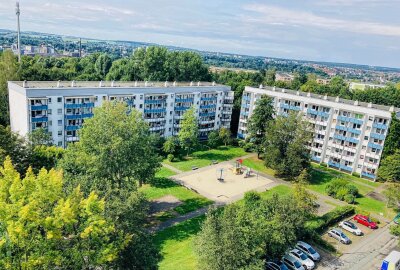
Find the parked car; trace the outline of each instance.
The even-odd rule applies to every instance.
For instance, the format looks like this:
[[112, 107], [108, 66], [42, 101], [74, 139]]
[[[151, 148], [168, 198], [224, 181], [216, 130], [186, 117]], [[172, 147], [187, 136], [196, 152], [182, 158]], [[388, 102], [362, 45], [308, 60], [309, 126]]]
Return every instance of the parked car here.
[[299, 261], [291, 255], [289, 254], [287, 254], [283, 256], [282, 260], [284, 264], [289, 268], [287, 269], [296, 270], [305, 270], [305, 269]]
[[304, 267], [308, 270], [314, 269], [315, 265], [315, 263], [305, 254], [301, 251], [297, 249], [294, 249], [290, 251], [289, 254], [296, 258], [303, 266]]
[[267, 270], [289, 270], [284, 263], [278, 260], [278, 261], [271, 262], [267, 262], [265, 268]]
[[304, 253], [310, 258], [314, 261], [318, 261], [320, 260], [320, 256], [318, 252], [310, 245], [305, 242], [301, 241], [298, 241], [297, 245], [296, 243], [296, 248], [300, 250]]
[[336, 228], [329, 230], [328, 233], [329, 236], [334, 238], [341, 242], [341, 243], [346, 244], [350, 244], [351, 242], [351, 240], [339, 229]]
[[354, 216], [354, 220], [358, 222], [357, 223], [361, 224], [372, 229], [376, 229], [378, 228], [376, 223], [372, 221], [371, 221], [369, 217], [362, 215], [358, 214]]
[[396, 216], [393, 221], [394, 221], [395, 224], [400, 224], [400, 213], [397, 215]]
[[360, 236], [363, 234], [361, 230], [353, 223], [349, 221], [343, 221], [339, 223], [339, 227], [340, 227], [345, 230], [350, 232], [355, 235]]

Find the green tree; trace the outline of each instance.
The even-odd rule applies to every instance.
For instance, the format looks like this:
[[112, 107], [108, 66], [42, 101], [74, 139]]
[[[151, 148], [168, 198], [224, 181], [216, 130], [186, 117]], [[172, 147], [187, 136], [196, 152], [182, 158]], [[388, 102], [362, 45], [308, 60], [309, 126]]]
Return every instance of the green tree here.
[[218, 133], [219, 139], [223, 142], [226, 147], [231, 141], [231, 134], [230, 130], [224, 127], [220, 128]]
[[256, 101], [256, 107], [253, 112], [249, 120], [248, 127], [248, 140], [252, 142], [257, 150], [258, 158], [263, 151], [264, 144], [266, 131], [269, 122], [273, 120], [274, 110], [273, 104], [271, 98], [267, 96], [263, 96]]
[[106, 54], [101, 54], [97, 59], [95, 63], [95, 67], [97, 74], [98, 74], [102, 77], [101, 78], [105, 79], [108, 72], [112, 64], [112, 61], [110, 57]]
[[265, 85], [272, 86], [275, 84], [276, 74], [276, 70], [274, 67], [273, 69], [269, 69], [266, 71], [264, 83]]
[[0, 142], [1, 140], [0, 149], [0, 162], [3, 163], [7, 156], [10, 156], [14, 164], [16, 164], [16, 168], [19, 173], [24, 174], [29, 166], [30, 158], [30, 152], [25, 140], [17, 134], [11, 131], [10, 127], [5, 127], [0, 124]]
[[176, 137], [170, 136], [172, 137], [167, 138], [163, 145], [163, 150], [166, 154], [170, 154], [175, 155], [177, 151], [179, 146], [179, 142]]
[[400, 150], [396, 150], [394, 154], [387, 156], [381, 161], [380, 167], [378, 171], [378, 177], [381, 179], [385, 181], [395, 182], [399, 182], [400, 180]]
[[387, 156], [394, 154], [396, 150], [400, 150], [400, 119], [398, 119], [395, 113], [393, 113], [387, 137], [386, 136], [384, 148], [382, 156], [384, 158]]
[[0, 54], [0, 125], [6, 126], [9, 124], [8, 99], [8, 90], [7, 81], [18, 80], [17, 69], [18, 71], [18, 64], [16, 58], [12, 52], [13, 51], [6, 51]]
[[307, 75], [303, 72], [299, 73], [295, 73], [295, 75], [293, 81], [291, 83], [291, 89], [298, 90], [299, 90], [302, 85], [304, 85], [307, 81]]
[[264, 159], [266, 166], [275, 169], [278, 176], [285, 177], [291, 179], [296, 178], [302, 171], [310, 166], [310, 160], [309, 151], [306, 145], [312, 140], [312, 133], [310, 130], [310, 126], [301, 116], [291, 112], [288, 117], [280, 116], [276, 117], [275, 121], [270, 121], [266, 130]]
[[189, 153], [190, 149], [193, 149], [198, 143], [199, 130], [198, 127], [198, 121], [195, 115], [195, 109], [196, 108], [192, 107], [186, 111], [183, 116], [183, 118], [181, 121], [181, 127], [178, 136], [180, 143], [181, 147], [185, 150], [187, 151], [187, 156]]
[[85, 199], [78, 185], [68, 196], [63, 190], [62, 172], [53, 170], [48, 171], [43, 168], [37, 176], [29, 168], [24, 179], [21, 179], [19, 174], [11, 164], [11, 159], [7, 158], [0, 170], [0, 203], [1, 207], [0, 216], [1, 223], [0, 230], [0, 268], [5, 269], [77, 269], [106, 268], [111, 266], [124, 248], [131, 240], [132, 236], [116, 229], [114, 221], [106, 217], [104, 211], [105, 201], [92, 192]]
[[296, 201], [298, 207], [303, 210], [304, 213], [315, 214], [317, 209], [316, 206], [316, 202], [317, 198], [313, 193], [309, 192], [306, 188], [310, 181], [311, 177], [307, 169], [303, 169], [303, 170], [298, 177], [297, 177], [293, 187], [294, 193], [294, 197]]
[[45, 129], [41, 128], [37, 129], [36, 129], [28, 134], [28, 139], [31, 145], [35, 146], [46, 145], [44, 146], [49, 146], [53, 145], [53, 141], [51, 136], [50, 135]]
[[218, 131], [214, 131], [216, 130], [212, 131], [208, 134], [208, 140], [207, 142], [209, 147], [214, 148], [218, 147], [220, 143], [220, 140]]
[[394, 184], [390, 184], [388, 188], [384, 191], [384, 195], [386, 196], [387, 200], [387, 206], [392, 208], [399, 209], [400, 207], [400, 184], [396, 183], [392, 183]]

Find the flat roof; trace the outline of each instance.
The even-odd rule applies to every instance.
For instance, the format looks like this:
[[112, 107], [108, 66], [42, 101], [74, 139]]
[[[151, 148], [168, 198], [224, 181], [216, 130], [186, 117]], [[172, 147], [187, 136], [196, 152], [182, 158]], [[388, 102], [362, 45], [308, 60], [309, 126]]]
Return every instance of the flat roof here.
[[313, 93], [307, 92], [297, 91], [293, 90], [274, 87], [266, 86], [264, 86], [261, 88], [250, 87], [250, 88], [269, 91], [272, 92], [279, 92], [284, 93], [295, 96], [300, 96], [312, 98], [321, 100], [325, 100], [338, 103], [346, 104], [350, 105], [363, 107], [394, 112], [399, 112], [400, 108], [397, 108], [393, 106], [380, 105], [371, 103], [363, 102], [352, 100], [345, 99], [337, 97], [334, 97], [326, 95], [321, 95]]
[[168, 87], [197, 87], [195, 86], [203, 87], [224, 86], [226, 85], [217, 84], [214, 82], [171, 82], [149, 81], [84, 81], [11, 81], [8, 83], [12, 83], [24, 88], [29, 89], [36, 88], [40, 89], [63, 88], [136, 88], [134, 87], [142, 88], [147, 87], [151, 88]]

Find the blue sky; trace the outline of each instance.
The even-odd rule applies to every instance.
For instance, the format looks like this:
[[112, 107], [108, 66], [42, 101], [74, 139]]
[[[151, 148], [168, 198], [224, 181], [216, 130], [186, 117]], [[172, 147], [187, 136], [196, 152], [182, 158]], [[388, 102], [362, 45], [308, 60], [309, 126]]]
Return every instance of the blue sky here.
[[[400, 67], [400, 0], [256, 0], [252, 1], [244, 0], [119, 0], [113, 1], [95, 0], [21, 0], [21, 24], [22, 30], [36, 31], [103, 39], [112, 39], [151, 42], [204, 50], [287, 58], [355, 63], [396, 67]], [[0, 0], [0, 28], [15, 29], [15, 2], [11, 0]]]

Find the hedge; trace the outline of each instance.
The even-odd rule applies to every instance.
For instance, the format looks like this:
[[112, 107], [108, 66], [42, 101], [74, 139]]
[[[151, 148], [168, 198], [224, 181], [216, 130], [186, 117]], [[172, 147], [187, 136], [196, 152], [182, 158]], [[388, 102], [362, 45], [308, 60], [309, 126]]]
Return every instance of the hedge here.
[[306, 228], [311, 232], [313, 231], [318, 233], [322, 233], [329, 227], [341, 220], [354, 214], [355, 212], [355, 207], [348, 205], [344, 206], [338, 207], [331, 211], [311, 221], [310, 221], [306, 224]]

